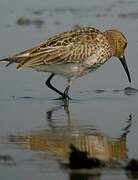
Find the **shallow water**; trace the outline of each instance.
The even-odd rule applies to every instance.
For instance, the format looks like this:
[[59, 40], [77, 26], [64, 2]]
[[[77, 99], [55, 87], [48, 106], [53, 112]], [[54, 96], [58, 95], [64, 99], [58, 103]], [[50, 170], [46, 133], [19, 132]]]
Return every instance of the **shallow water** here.
[[[135, 0], [103, 0], [101, 5], [101, 0], [71, 1], [60, 0], [34, 1], [21, 1], [13, 0], [10, 2], [7, 0], [0, 0], [0, 59], [32, 46], [49, 36], [59, 32], [83, 25], [88, 25], [96, 27], [104, 31], [110, 28], [116, 28], [122, 30], [128, 39], [128, 46], [126, 52], [126, 57], [132, 78], [132, 84], [128, 83], [125, 73], [119, 62], [114, 58], [95, 72], [88, 75], [76, 81], [73, 85], [70, 94], [72, 99], [67, 106], [62, 101], [54, 99], [58, 96], [46, 87], [44, 81], [48, 78], [48, 74], [40, 73], [30, 70], [16, 70], [15, 65], [5, 68], [3, 64], [0, 65], [0, 163], [0, 179], [10, 180], [19, 179], [52, 179], [70, 180], [83, 179], [98, 179], [102, 180], [113, 179], [118, 179], [122, 180], [133, 179], [136, 175], [128, 173], [122, 168], [128, 160], [134, 158], [138, 159], [138, 143], [137, 145], [138, 134], [137, 130], [138, 124], [138, 77], [137, 67], [138, 65], [137, 56], [138, 38], [137, 40], [138, 24], [138, 2]], [[109, 163], [109, 167], [95, 170], [79, 170], [74, 171], [64, 167], [63, 164], [68, 162], [70, 149], [68, 147], [72, 144], [82, 151], [87, 151], [90, 157], [96, 157]], [[55, 77], [54, 82], [56, 87], [63, 89], [65, 80], [59, 77]]]

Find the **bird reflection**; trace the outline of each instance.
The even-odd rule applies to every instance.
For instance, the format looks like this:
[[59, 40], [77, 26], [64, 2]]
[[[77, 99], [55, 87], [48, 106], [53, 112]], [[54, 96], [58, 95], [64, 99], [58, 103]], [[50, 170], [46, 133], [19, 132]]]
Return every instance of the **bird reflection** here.
[[[121, 131], [121, 135], [116, 138], [112, 138], [92, 126], [90, 128], [86, 128], [75, 124], [75, 120], [72, 115], [70, 111], [68, 102], [58, 105], [54, 107], [46, 112], [46, 120], [48, 123], [48, 127], [45, 129], [29, 133], [20, 133], [16, 135], [10, 135], [7, 140], [12, 143], [17, 144], [25, 148], [33, 151], [42, 152], [43, 156], [39, 156], [44, 159], [47, 159], [47, 156], [54, 157], [68, 161], [70, 153], [70, 147], [71, 143], [75, 147], [81, 151], [87, 152], [89, 158], [96, 158], [101, 160], [109, 164], [109, 166], [115, 166], [121, 161], [125, 161], [127, 158], [127, 148], [126, 146], [127, 136], [130, 131], [130, 129], [132, 122], [132, 114], [130, 114], [127, 121], [125, 127]], [[60, 112], [65, 114], [59, 117], [59, 120], [55, 114], [60, 111]], [[75, 178], [76, 174], [71, 174], [71, 179]], [[65, 123], [60, 123], [62, 117], [63, 117]], [[85, 179], [91, 179], [90, 177]]]
[[132, 114], [131, 112], [126, 122], [126, 126], [122, 129], [122, 138], [125, 138], [126, 140], [127, 135], [130, 131], [130, 128], [132, 124]]
[[[100, 130], [95, 131], [95, 130], [88, 131], [88, 128], [85, 133], [81, 128], [72, 126], [71, 128], [71, 122], [73, 121], [71, 117], [70, 111], [68, 106], [63, 106], [66, 113], [67, 118], [69, 127], [68, 125], [66, 128], [66, 130], [70, 127], [72, 131], [69, 132], [68, 137], [70, 136], [71, 143], [80, 150], [88, 152], [89, 156], [90, 157], [94, 157], [111, 163], [117, 160], [119, 161], [126, 160], [127, 156], [126, 140], [127, 136], [130, 131], [130, 129], [132, 122], [132, 115], [131, 112], [126, 122], [126, 126], [121, 130], [121, 134], [120, 137], [116, 138], [111, 138], [105, 135], [101, 132], [98, 131]], [[57, 107], [55, 107], [48, 111], [47, 112], [47, 119], [52, 130], [56, 130], [57, 128], [56, 124], [53, 117], [53, 114], [57, 111], [63, 107], [59, 106]]]
[[55, 112], [63, 109], [63, 110], [65, 114], [66, 119], [64, 120], [67, 120], [68, 126], [65, 127], [70, 127], [71, 123], [70, 125], [71, 122], [71, 118], [69, 108], [69, 101], [67, 100], [66, 99], [63, 103], [63, 104], [56, 106], [52, 108], [46, 112], [46, 121], [48, 122], [49, 126], [51, 129], [52, 130], [56, 129], [57, 127], [54, 120], [58, 120], [56, 119], [54, 119], [53, 116]]

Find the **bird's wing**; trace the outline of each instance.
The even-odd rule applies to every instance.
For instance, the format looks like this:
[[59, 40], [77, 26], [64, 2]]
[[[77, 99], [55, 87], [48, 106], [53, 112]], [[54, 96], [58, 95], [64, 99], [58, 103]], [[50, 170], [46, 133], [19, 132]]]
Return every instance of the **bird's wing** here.
[[[90, 28], [86, 27], [88, 28], [82, 28], [75, 30], [67, 32], [62, 33], [54, 36], [46, 40], [40, 44], [35, 47], [29, 49], [12, 57], [11, 56], [11, 61], [19, 63], [17, 67], [17, 68], [24, 67], [32, 67], [42, 65], [60, 63], [74, 63], [72, 62], [78, 63], [88, 58], [93, 54], [95, 53], [95, 49], [97, 48], [101, 38], [104, 37], [102, 33], [98, 30], [94, 28]], [[99, 37], [100, 34], [100, 39]]]

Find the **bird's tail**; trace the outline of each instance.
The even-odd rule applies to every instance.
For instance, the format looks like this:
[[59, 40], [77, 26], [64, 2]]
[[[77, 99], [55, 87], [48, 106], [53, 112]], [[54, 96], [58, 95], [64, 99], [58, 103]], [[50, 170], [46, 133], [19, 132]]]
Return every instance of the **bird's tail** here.
[[4, 62], [8, 64], [4, 65], [7, 67], [11, 64], [15, 62], [15, 60], [9, 57], [9, 58], [0, 59], [0, 62]]

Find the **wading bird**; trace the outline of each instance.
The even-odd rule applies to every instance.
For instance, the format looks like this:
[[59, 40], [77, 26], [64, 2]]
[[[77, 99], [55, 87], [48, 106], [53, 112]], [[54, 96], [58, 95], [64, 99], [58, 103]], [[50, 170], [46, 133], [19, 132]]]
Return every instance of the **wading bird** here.
[[[32, 48], [26, 50], [13, 56], [0, 60], [8, 62], [6, 66], [8, 66], [13, 63], [17, 63], [17, 69], [22, 68], [32, 68], [38, 71], [48, 72], [52, 73], [47, 80], [46, 85], [60, 95], [64, 99], [69, 99], [68, 92], [70, 87], [73, 81], [78, 78], [90, 72], [94, 71], [113, 56], [117, 57], [121, 62], [123, 66], [128, 77], [129, 82], [131, 82], [131, 78], [130, 75], [125, 58], [124, 52], [127, 45], [127, 40], [121, 32], [117, 30], [109, 30], [102, 32], [95, 28], [89, 27], [82, 27], [77, 29], [57, 34], [45, 40], [41, 43]], [[68, 83], [63, 93], [57, 89], [51, 84], [51, 79], [56, 75], [60, 75], [66, 78]]]

